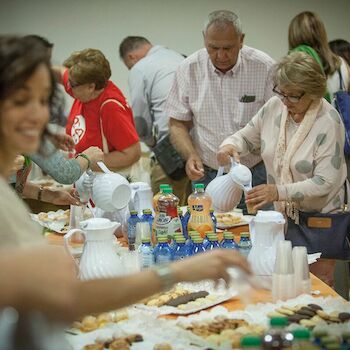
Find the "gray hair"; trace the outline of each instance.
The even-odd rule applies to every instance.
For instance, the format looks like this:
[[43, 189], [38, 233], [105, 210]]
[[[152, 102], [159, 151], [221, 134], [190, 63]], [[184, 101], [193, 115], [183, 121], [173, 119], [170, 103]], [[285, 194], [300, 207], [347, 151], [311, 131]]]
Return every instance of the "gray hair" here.
[[238, 34], [242, 34], [242, 27], [241, 22], [238, 16], [234, 12], [226, 10], [218, 10], [213, 12], [208, 15], [208, 18], [204, 24], [203, 33], [205, 35], [208, 29], [211, 25], [214, 25], [220, 28], [225, 28], [229, 25], [232, 24], [235, 29], [237, 33]]

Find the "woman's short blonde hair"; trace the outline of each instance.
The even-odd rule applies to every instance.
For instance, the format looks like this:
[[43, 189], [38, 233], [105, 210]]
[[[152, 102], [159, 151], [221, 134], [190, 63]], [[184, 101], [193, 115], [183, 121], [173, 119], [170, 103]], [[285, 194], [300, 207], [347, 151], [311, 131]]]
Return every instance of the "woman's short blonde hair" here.
[[69, 69], [69, 75], [72, 80], [78, 85], [89, 84], [94, 82], [96, 89], [101, 89], [105, 87], [111, 75], [111, 71], [109, 62], [100, 50], [90, 48], [72, 53], [70, 57], [64, 61], [63, 65]]
[[303, 52], [293, 52], [284, 57], [276, 64], [274, 80], [276, 85], [302, 92], [312, 98], [319, 98], [323, 97], [326, 91], [327, 81], [325, 74], [319, 64], [309, 55]]

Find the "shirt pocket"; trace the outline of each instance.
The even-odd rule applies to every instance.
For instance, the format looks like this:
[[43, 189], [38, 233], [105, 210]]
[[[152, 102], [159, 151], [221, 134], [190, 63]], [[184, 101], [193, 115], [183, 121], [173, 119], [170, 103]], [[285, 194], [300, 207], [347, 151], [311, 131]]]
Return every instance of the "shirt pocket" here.
[[257, 101], [255, 102], [237, 102], [237, 111], [235, 117], [238, 122], [240, 128], [241, 128], [245, 127], [248, 123], [255, 115], [259, 110], [263, 104], [262, 102]]

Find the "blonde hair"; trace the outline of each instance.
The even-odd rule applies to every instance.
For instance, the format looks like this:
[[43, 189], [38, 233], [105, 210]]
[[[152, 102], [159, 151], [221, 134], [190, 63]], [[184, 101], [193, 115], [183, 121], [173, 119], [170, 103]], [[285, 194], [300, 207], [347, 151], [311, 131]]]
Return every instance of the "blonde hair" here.
[[291, 20], [288, 32], [289, 50], [293, 49], [298, 46], [303, 44], [312, 47], [320, 57], [325, 72], [327, 76], [332, 74], [340, 67], [341, 61], [331, 50], [329, 46], [325, 27], [322, 21], [318, 15], [310, 11], [306, 11], [300, 13]]
[[314, 99], [323, 97], [326, 91], [327, 83], [327, 79], [320, 66], [311, 56], [303, 52], [293, 52], [284, 57], [276, 64], [274, 80], [275, 80], [275, 84], [281, 87], [285, 87], [302, 92]]
[[105, 87], [111, 75], [111, 71], [109, 62], [100, 50], [94, 49], [89, 48], [84, 50], [75, 52], [67, 59], [63, 63], [65, 67], [69, 68], [69, 75], [76, 83], [80, 85], [94, 83], [97, 89], [101, 89]]

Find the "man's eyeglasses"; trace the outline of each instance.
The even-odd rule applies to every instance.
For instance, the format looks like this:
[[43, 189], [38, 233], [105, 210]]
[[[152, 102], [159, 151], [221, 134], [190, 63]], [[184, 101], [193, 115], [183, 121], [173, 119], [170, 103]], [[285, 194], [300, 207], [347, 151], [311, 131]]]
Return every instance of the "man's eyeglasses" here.
[[291, 103], [298, 103], [300, 100], [305, 94], [305, 92], [298, 96], [295, 96], [287, 95], [283, 93], [277, 89], [277, 86], [274, 86], [273, 91], [275, 93], [282, 99], [284, 99], [284, 98], [290, 102]]

